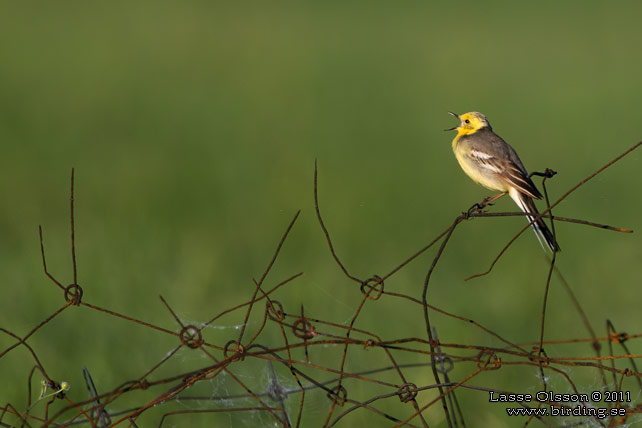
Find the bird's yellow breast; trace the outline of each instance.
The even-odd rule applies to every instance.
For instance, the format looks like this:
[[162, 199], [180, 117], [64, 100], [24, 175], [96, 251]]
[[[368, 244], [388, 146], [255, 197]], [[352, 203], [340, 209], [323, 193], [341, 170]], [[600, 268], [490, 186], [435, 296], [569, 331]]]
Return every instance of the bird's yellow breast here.
[[467, 144], [459, 145], [461, 136], [473, 134], [475, 131], [464, 134], [458, 134], [453, 140], [452, 145], [455, 156], [463, 171], [475, 182], [491, 190], [504, 191], [508, 191], [508, 186], [504, 181], [500, 179], [498, 175], [494, 173], [487, 168], [483, 168], [472, 158], [468, 156], [470, 148]]

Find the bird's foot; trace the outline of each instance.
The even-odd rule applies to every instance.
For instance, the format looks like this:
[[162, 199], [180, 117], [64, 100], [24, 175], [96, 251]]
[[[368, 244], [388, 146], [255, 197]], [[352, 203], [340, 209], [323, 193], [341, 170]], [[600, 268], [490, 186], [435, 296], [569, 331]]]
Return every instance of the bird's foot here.
[[478, 214], [482, 212], [486, 206], [483, 201], [482, 203], [476, 203], [471, 206], [467, 211], [463, 213], [464, 218], [467, 219], [474, 215], [474, 214]]
[[492, 203], [495, 199], [495, 198], [491, 196], [486, 196], [479, 206], [484, 207], [495, 205]]

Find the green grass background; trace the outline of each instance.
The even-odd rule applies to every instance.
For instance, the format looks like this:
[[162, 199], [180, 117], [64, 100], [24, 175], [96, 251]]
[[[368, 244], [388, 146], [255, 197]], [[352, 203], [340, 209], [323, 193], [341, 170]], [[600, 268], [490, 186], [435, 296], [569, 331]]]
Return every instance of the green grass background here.
[[[442, 231], [460, 212], [489, 194], [462, 174], [451, 151], [452, 134], [441, 131], [456, 124], [446, 112], [481, 111], [488, 116], [496, 131], [515, 147], [529, 170], [555, 169], [559, 173], [548, 187], [553, 199], [639, 139], [642, 90], [639, 17], [642, 11], [640, 2], [360, 2], [67, 2], [4, 2], [0, 8], [0, 198], [0, 326], [22, 336], [62, 304], [62, 294], [42, 273], [36, 226], [43, 225], [50, 271], [65, 284], [72, 282], [69, 249], [69, 172], [76, 167], [77, 248], [79, 282], [85, 289], [85, 300], [172, 329], [177, 327], [156, 296], [163, 295], [186, 322], [202, 322], [224, 309], [248, 299], [288, 222], [299, 208], [303, 211], [267, 283], [271, 285], [300, 270], [306, 274], [276, 294], [288, 313], [297, 313], [302, 303], [309, 316], [347, 324], [360, 299], [359, 288], [344, 278], [332, 260], [314, 215], [312, 184], [314, 161], [318, 160], [322, 210], [340, 256], [354, 276], [383, 275]], [[537, 340], [547, 261], [530, 231], [518, 240], [489, 276], [465, 284], [463, 277], [485, 270], [499, 249], [524, 225], [522, 218], [478, 219], [459, 226], [434, 275], [429, 295], [431, 304], [479, 322], [517, 343]], [[176, 344], [172, 339], [83, 308], [71, 308], [28, 340], [51, 375], [72, 384], [70, 395], [76, 402], [86, 398], [80, 367], [88, 365], [100, 390], [107, 391], [143, 373]], [[626, 235], [570, 224], [557, 224], [562, 251], [558, 263], [600, 335], [608, 318], [621, 330], [638, 334], [642, 248], [639, 234]], [[573, 194], [554, 211], [558, 214], [641, 230], [640, 153], [633, 154]], [[388, 339], [424, 335], [421, 308], [390, 300], [368, 306], [356, 324]], [[28, 372], [33, 363], [23, 347], [0, 359], [0, 402], [25, 409]], [[558, 280], [552, 282], [547, 317], [547, 337], [554, 340], [588, 336]], [[501, 406], [489, 404], [484, 393], [462, 391], [459, 396], [470, 426], [515, 426]], [[526, 392], [539, 390], [536, 369], [504, 368], [477, 378], [474, 384]], [[496, 340], [461, 322], [434, 315], [442, 342], [500, 346]], [[432, 256], [426, 254], [385, 283], [386, 289], [418, 296]], [[269, 426], [273, 421], [256, 413], [233, 416], [204, 415], [188, 423]], [[242, 312], [224, 317], [206, 338], [223, 343], [236, 335]], [[320, 426], [329, 406], [322, 393], [306, 407], [305, 426]], [[340, 426], [390, 426], [390, 422], [362, 410], [345, 418]], [[585, 393], [600, 385], [594, 371], [568, 370]], [[173, 374], [208, 362], [193, 352], [181, 351]], [[235, 392], [232, 382], [218, 379], [202, 387], [211, 396]], [[369, 361], [349, 360], [348, 370], [384, 365], [383, 354], [373, 351]], [[265, 388], [266, 367], [257, 365], [257, 375], [244, 374], [255, 389]], [[549, 350], [553, 355], [593, 355], [589, 346]], [[153, 426], [168, 407], [144, 415], [139, 426]], [[354, 398], [372, 396], [368, 384], [348, 386]], [[410, 372], [425, 385], [433, 382], [427, 368]], [[514, 211], [511, 201], [501, 200], [491, 210]], [[435, 408], [428, 419], [438, 427], [443, 414]], [[335, 349], [332, 358], [317, 360], [336, 367], [340, 350]], [[468, 365], [453, 372], [458, 380], [473, 370]], [[7, 336], [0, 336], [0, 350], [15, 342]], [[642, 352], [639, 343], [631, 342], [632, 352]], [[559, 378], [552, 385], [568, 389]]]

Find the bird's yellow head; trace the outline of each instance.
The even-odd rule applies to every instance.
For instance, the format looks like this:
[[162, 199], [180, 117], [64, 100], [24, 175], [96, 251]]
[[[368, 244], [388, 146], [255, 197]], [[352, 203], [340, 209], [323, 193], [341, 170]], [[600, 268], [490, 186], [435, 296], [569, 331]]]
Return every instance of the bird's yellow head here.
[[460, 120], [460, 125], [446, 130], [457, 130], [459, 136], [472, 134], [483, 128], [487, 128], [492, 129], [486, 117], [482, 114], [478, 112], [470, 112], [459, 115], [452, 112], [448, 112]]

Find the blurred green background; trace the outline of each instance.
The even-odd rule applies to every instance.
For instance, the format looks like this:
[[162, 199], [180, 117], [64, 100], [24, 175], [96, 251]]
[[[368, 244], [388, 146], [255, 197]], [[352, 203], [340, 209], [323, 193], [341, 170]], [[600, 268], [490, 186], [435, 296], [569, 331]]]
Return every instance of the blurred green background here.
[[[0, 8], [0, 194], [4, 206], [0, 213], [0, 326], [22, 336], [63, 304], [61, 292], [43, 275], [36, 226], [43, 224], [49, 269], [64, 285], [72, 282], [69, 248], [69, 173], [76, 167], [76, 223], [79, 283], [85, 288], [85, 301], [175, 330], [176, 324], [157, 298], [164, 295], [185, 322], [203, 322], [224, 309], [248, 299], [289, 220], [299, 208], [303, 211], [265, 285], [269, 287], [300, 270], [304, 275], [275, 294], [291, 314], [304, 304], [307, 316], [347, 324], [362, 297], [356, 285], [345, 279], [331, 258], [315, 216], [312, 191], [314, 160], [318, 159], [321, 208], [338, 252], [352, 274], [362, 278], [386, 273], [447, 227], [455, 216], [491, 192], [472, 183], [459, 168], [450, 147], [453, 134], [441, 131], [456, 124], [446, 112], [482, 111], [497, 132], [515, 147], [529, 170], [555, 169], [559, 173], [548, 185], [553, 199], [638, 140], [642, 90], [639, 18], [642, 6], [640, 2], [352, 2], [67, 2], [4, 2]], [[429, 301], [440, 308], [475, 320], [515, 342], [537, 341], [547, 260], [531, 231], [521, 237], [487, 277], [464, 283], [463, 278], [486, 269], [498, 251], [525, 224], [521, 217], [467, 221], [457, 229], [432, 279]], [[176, 340], [83, 308], [70, 308], [28, 340], [52, 377], [72, 383], [71, 399], [86, 400], [81, 367], [89, 367], [99, 390], [104, 392], [141, 375], [176, 345]], [[642, 238], [571, 224], [556, 224], [562, 251], [557, 262], [601, 337], [606, 319], [612, 319], [617, 329], [639, 334], [642, 264]], [[635, 152], [570, 196], [554, 213], [641, 230], [640, 152]], [[425, 335], [421, 308], [390, 299], [368, 304], [355, 325], [390, 339]], [[1, 403], [26, 408], [27, 375], [33, 363], [24, 347], [0, 359]], [[547, 316], [547, 339], [588, 337], [559, 280], [552, 281]], [[502, 406], [489, 404], [487, 394], [464, 390], [458, 395], [470, 426], [515, 426]], [[525, 393], [540, 390], [537, 369], [509, 367], [474, 379], [473, 384]], [[433, 314], [442, 342], [501, 346], [501, 342], [465, 323]], [[434, 250], [421, 257], [386, 282], [386, 290], [418, 296]], [[240, 415], [206, 415], [169, 421], [167, 426], [229, 425], [272, 426], [273, 421], [257, 412]], [[237, 335], [243, 312], [224, 316], [205, 338], [222, 344]], [[207, 401], [157, 408], [139, 418], [139, 426], [155, 426], [164, 411], [221, 406]], [[329, 405], [322, 393], [307, 407], [303, 426], [321, 426]], [[357, 410], [338, 425], [390, 426], [390, 421]], [[195, 351], [182, 350], [170, 374], [208, 363]], [[600, 386], [595, 371], [568, 369], [583, 393]], [[219, 379], [204, 384], [203, 395], [220, 396], [236, 392], [232, 382]], [[256, 391], [266, 387], [267, 366], [257, 365], [257, 374], [236, 370]], [[372, 361], [348, 360], [348, 371], [386, 365], [382, 352], [370, 351]], [[593, 355], [589, 344], [548, 349], [549, 356]], [[372, 396], [371, 386], [358, 382], [346, 385], [355, 400]], [[381, 407], [401, 418], [409, 414], [395, 399]], [[407, 372], [421, 384], [433, 382], [428, 368]], [[337, 368], [341, 348], [334, 348], [331, 358], [316, 361]], [[429, 412], [430, 426], [444, 426], [440, 409]], [[498, 201], [492, 211], [515, 211], [509, 199]], [[450, 374], [457, 381], [473, 370], [469, 364]], [[551, 386], [567, 392], [568, 384], [553, 376]], [[423, 356], [400, 356], [401, 362], [426, 361]], [[16, 342], [3, 334], [0, 351]], [[642, 352], [639, 342], [630, 342], [631, 352]], [[253, 332], [260, 324], [257, 315], [248, 328]], [[127, 402], [116, 402], [113, 410], [127, 408]], [[297, 396], [288, 401], [295, 412]]]

